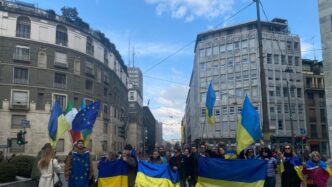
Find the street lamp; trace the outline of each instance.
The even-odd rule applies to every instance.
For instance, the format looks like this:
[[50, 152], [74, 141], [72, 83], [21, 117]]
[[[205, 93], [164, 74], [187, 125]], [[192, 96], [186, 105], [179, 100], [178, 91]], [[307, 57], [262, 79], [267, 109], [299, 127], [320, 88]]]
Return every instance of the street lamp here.
[[285, 70], [286, 73], [287, 71], [288, 75], [287, 83], [288, 99], [288, 103], [289, 113], [290, 119], [291, 129], [291, 133], [292, 145], [295, 150], [295, 141], [294, 128], [292, 114], [291, 106], [290, 101], [290, 95], [289, 80], [289, 75], [290, 77], [289, 73], [291, 73], [294, 71], [290, 68], [288, 66]]

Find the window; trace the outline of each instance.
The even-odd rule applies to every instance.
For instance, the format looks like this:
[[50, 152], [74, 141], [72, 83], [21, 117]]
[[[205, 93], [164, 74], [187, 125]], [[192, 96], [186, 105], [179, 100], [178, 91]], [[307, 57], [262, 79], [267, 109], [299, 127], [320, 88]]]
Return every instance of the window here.
[[229, 107], [229, 114], [234, 114], [235, 111], [235, 107]]
[[295, 97], [295, 88], [293, 87], [290, 88], [290, 93], [291, 97]]
[[229, 51], [233, 50], [233, 44], [231, 43], [229, 44], [227, 44], [227, 51]]
[[103, 107], [103, 112], [104, 114], [108, 114], [109, 113], [109, 109], [108, 105], [104, 104]]
[[227, 106], [223, 106], [225, 107], [222, 107], [222, 113], [223, 115], [227, 115], [228, 111]]
[[44, 93], [40, 92], [38, 93], [37, 94], [36, 109], [37, 110], [45, 110], [44, 95]]
[[234, 59], [231, 58], [227, 59], [228, 67], [233, 67], [234, 63], [233, 64], [233, 60]]
[[28, 84], [28, 69], [26, 68], [22, 68], [14, 67], [14, 83], [17, 84]]
[[54, 77], [54, 87], [57, 88], [61, 88], [65, 89], [66, 87], [66, 74], [59, 73], [55, 72]]
[[273, 97], [274, 95], [274, 91], [269, 91], [269, 96]]
[[235, 42], [234, 43], [234, 49], [236, 50], [240, 49], [240, 43], [241, 42], [237, 41]]
[[315, 109], [309, 109], [308, 114], [309, 118], [309, 122], [316, 122], [316, 116]]
[[226, 47], [223, 43], [222, 46], [221, 44], [219, 48], [220, 52], [224, 52], [226, 49]]
[[283, 87], [283, 93], [284, 97], [288, 97], [288, 91], [287, 87]]
[[205, 63], [200, 63], [200, 71], [205, 71]]
[[288, 56], [288, 65], [293, 65], [293, 57], [292, 56]]
[[310, 124], [311, 138], [317, 138], [318, 133], [317, 135], [317, 129], [315, 124]]
[[281, 88], [278, 86], [276, 86], [276, 96], [281, 96]]
[[12, 90], [12, 104], [11, 102], [12, 107], [20, 107], [27, 108], [29, 103], [29, 92], [24, 90]]
[[75, 74], [79, 75], [80, 73], [80, 60], [76, 59], [74, 61], [74, 74]]
[[205, 103], [206, 101], [206, 93], [201, 93], [201, 103]]
[[101, 141], [102, 149], [103, 152], [107, 152], [107, 141]]
[[294, 49], [297, 50], [299, 46], [299, 43], [298, 42], [294, 42]]
[[277, 111], [279, 114], [282, 113], [282, 108], [281, 104], [278, 104], [277, 107]]
[[298, 104], [298, 113], [303, 113], [303, 105], [302, 104]]
[[47, 56], [46, 52], [42, 51], [39, 51], [38, 54], [38, 67], [42, 68], [46, 68], [47, 66]]
[[91, 91], [92, 91], [93, 87], [93, 83], [92, 80], [87, 79], [85, 82], [85, 89]]
[[219, 47], [217, 46], [213, 46], [213, 52], [212, 50], [213, 55], [215, 55], [219, 54]]
[[204, 57], [205, 55], [205, 49], [200, 49], [200, 54], [199, 52], [200, 56], [200, 57]]
[[86, 61], [85, 66], [85, 73], [89, 75], [94, 76], [95, 74], [94, 70], [94, 66], [93, 63], [92, 63], [88, 61]]
[[283, 130], [283, 121], [282, 120], [278, 120], [278, 130]]
[[275, 53], [274, 58], [274, 64], [279, 64], [279, 55], [276, 55]]
[[10, 152], [13, 153], [23, 153], [24, 151], [25, 146], [23, 145], [21, 145], [21, 146], [17, 144], [17, 139], [15, 138], [11, 138], [10, 141], [11, 141], [10, 145], [11, 143]]
[[211, 56], [212, 52], [211, 46], [210, 48], [209, 46], [206, 50], [206, 56]]
[[289, 50], [287, 51], [292, 50], [292, 42], [291, 41], [287, 41], [287, 50]]
[[297, 97], [300, 98], [302, 97], [302, 89], [301, 88], [297, 88]]
[[206, 110], [207, 109], [203, 108], [201, 110], [201, 117], [206, 117]]
[[295, 57], [295, 65], [298, 66], [299, 66], [300, 61], [299, 63], [300, 60], [299, 57]]
[[109, 124], [108, 126], [108, 121], [104, 121], [103, 128], [103, 133], [106, 134], [108, 133], [108, 128]]
[[60, 139], [57, 141], [56, 148], [56, 152], [64, 152], [64, 139]]
[[272, 64], [272, 54], [267, 54], [267, 62], [268, 64]]
[[242, 92], [242, 88], [236, 88], [235, 91], [235, 95], [238, 97], [242, 97], [243, 93]]
[[92, 56], [94, 55], [94, 48], [93, 41], [91, 37], [87, 37], [86, 46], [86, 53]]
[[286, 56], [285, 55], [281, 55], [281, 63], [282, 65], [286, 65]]
[[215, 116], [220, 116], [220, 109], [215, 109]]
[[242, 43], [242, 49], [247, 48], [248, 47], [248, 43], [247, 40], [243, 40]]
[[66, 109], [67, 100], [67, 96], [63, 94], [59, 94], [55, 93], [54, 95], [53, 93], [53, 104], [55, 101], [59, 101], [60, 105], [62, 109], [62, 111], [65, 111]]
[[30, 61], [30, 47], [26, 46], [18, 45], [16, 45], [14, 52], [13, 59], [23, 61]]
[[12, 115], [11, 118], [11, 128], [15, 129], [19, 129], [23, 128], [21, 126], [21, 121], [26, 119], [26, 115]]
[[275, 113], [275, 108], [274, 107], [270, 107], [270, 113]]
[[321, 125], [321, 130], [322, 128], [321, 132], [322, 130], [322, 138], [328, 138], [328, 132], [327, 134], [328, 131], [326, 127], [328, 126], [325, 125]]
[[249, 79], [249, 71], [243, 71], [242, 73], [243, 79]]
[[325, 109], [320, 109], [320, 119], [322, 123], [325, 123], [326, 121]]
[[57, 25], [56, 30], [56, 44], [64, 46], [67, 46], [68, 41], [67, 28], [61, 25]]
[[289, 113], [289, 108], [288, 104], [284, 104], [284, 113]]
[[20, 17], [17, 18], [16, 33], [16, 37], [29, 38], [30, 38], [30, 33], [31, 23], [29, 18], [20, 16]]
[[105, 86], [104, 88], [104, 96], [107, 96], [108, 94], [108, 90]]
[[68, 67], [67, 56], [67, 54], [66, 53], [56, 52], [55, 51], [55, 56], [54, 63], [56, 66], [63, 67]]

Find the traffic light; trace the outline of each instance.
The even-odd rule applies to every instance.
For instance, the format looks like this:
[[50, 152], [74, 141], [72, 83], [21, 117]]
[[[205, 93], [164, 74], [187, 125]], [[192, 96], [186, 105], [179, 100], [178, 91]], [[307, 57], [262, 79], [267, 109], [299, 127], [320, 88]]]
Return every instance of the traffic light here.
[[25, 137], [26, 131], [23, 132], [21, 129], [20, 132], [17, 133], [17, 144], [19, 145], [23, 145], [28, 143], [29, 142], [25, 141]]

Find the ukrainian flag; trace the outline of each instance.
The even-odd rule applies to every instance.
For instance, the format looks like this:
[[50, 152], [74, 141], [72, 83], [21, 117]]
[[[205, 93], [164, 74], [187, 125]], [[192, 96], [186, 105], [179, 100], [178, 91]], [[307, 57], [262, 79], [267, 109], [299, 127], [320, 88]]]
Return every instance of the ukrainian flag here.
[[98, 167], [99, 171], [98, 182], [98, 187], [128, 187], [128, 168], [126, 164], [121, 160], [109, 161], [105, 160], [107, 161], [100, 161]]
[[235, 150], [226, 150], [224, 155], [225, 159], [237, 159], [237, 155]]
[[285, 171], [284, 167], [284, 163], [289, 161], [291, 165], [292, 165], [298, 176], [301, 180], [304, 180], [304, 174], [302, 173], [303, 169], [303, 167], [302, 162], [300, 158], [295, 156], [296, 157], [286, 157], [286, 159], [284, 160], [280, 160], [280, 166], [279, 164], [280, 174], [281, 174]]
[[215, 102], [216, 98], [212, 83], [212, 80], [209, 85], [207, 94], [206, 99], [206, 116], [208, 124], [213, 125], [215, 123], [213, 115], [213, 109]]
[[237, 125], [236, 136], [237, 145], [236, 150], [238, 154], [248, 146], [261, 138], [262, 134], [261, 133], [260, 122], [260, 118], [258, 113], [255, 109], [251, 103], [249, 98], [246, 96], [243, 103], [242, 116], [238, 121]]
[[328, 166], [324, 161], [320, 160], [319, 164], [317, 165], [310, 160], [309, 159], [306, 163], [306, 169], [309, 170], [318, 169], [316, 168], [320, 167], [325, 171], [331, 176], [332, 176], [332, 172], [330, 168]]
[[135, 187], [180, 187], [179, 179], [177, 173], [172, 171], [168, 164], [152, 164], [145, 161], [140, 161], [138, 165], [138, 171], [135, 184]]
[[195, 187], [263, 187], [265, 180], [267, 168], [267, 161], [263, 160], [227, 160], [215, 158], [200, 157], [199, 161], [198, 178], [198, 182]]

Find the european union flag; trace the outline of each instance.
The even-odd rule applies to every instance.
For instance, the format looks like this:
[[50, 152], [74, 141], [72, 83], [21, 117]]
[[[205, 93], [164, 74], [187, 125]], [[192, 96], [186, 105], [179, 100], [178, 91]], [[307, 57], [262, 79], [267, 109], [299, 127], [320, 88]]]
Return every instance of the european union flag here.
[[97, 101], [91, 104], [87, 107], [82, 110], [76, 115], [74, 121], [73, 119], [72, 130], [75, 131], [80, 131], [84, 129], [92, 129], [97, 117], [100, 106], [100, 101]]
[[48, 125], [49, 136], [54, 142], [56, 139], [57, 130], [58, 124], [58, 118], [62, 113], [59, 101], [58, 100], [54, 102], [53, 108], [50, 117]]
[[209, 85], [206, 99], [207, 118], [208, 124], [213, 125], [214, 123], [213, 113], [213, 109], [215, 102], [216, 98], [212, 83], [212, 80]]

